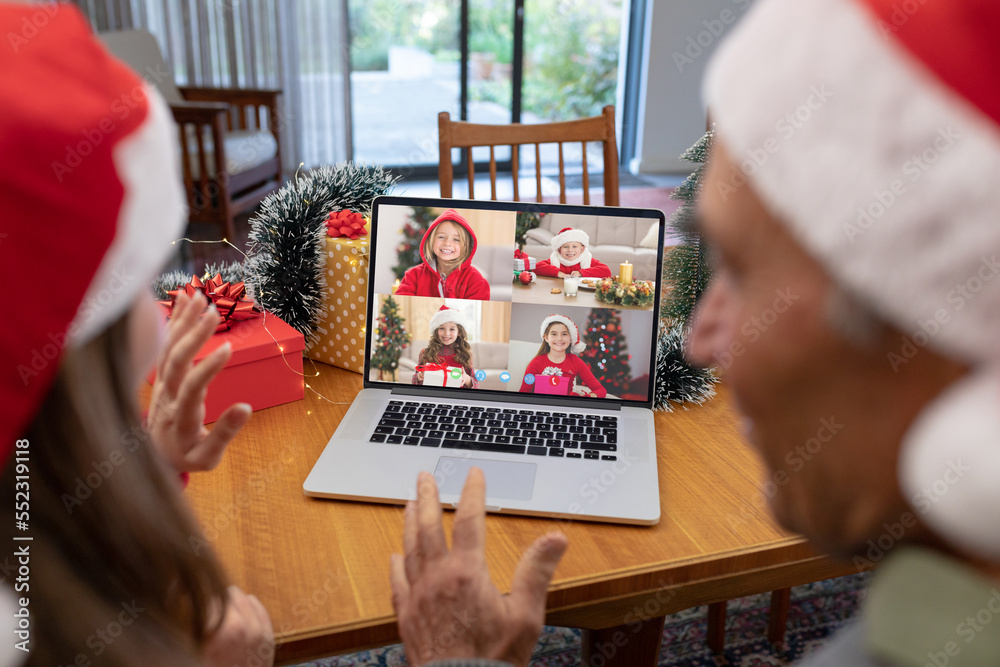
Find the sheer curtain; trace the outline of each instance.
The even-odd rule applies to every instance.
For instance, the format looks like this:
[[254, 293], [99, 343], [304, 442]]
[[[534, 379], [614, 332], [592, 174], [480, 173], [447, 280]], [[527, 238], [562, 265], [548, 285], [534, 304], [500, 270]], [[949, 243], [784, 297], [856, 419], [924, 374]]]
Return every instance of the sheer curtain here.
[[179, 85], [233, 88], [280, 88], [283, 92], [281, 117], [286, 171], [294, 171], [301, 162], [306, 168], [342, 161], [352, 156], [350, 116], [349, 43], [346, 0], [73, 0], [89, 18], [96, 32], [144, 28], [156, 36]]

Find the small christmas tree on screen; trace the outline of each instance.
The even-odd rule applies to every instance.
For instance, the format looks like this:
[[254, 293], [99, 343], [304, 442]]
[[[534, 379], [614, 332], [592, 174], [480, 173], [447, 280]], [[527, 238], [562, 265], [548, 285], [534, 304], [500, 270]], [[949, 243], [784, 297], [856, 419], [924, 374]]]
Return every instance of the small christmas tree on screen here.
[[406, 331], [404, 318], [400, 316], [397, 303], [391, 296], [387, 296], [381, 307], [378, 323], [377, 339], [371, 361], [371, 367], [379, 371], [379, 379], [394, 379], [402, 351], [410, 341], [410, 334]]
[[401, 279], [406, 270], [421, 263], [422, 259], [420, 255], [420, 244], [424, 234], [438, 214], [433, 208], [415, 206], [411, 217], [407, 221], [402, 228], [403, 239], [397, 248], [398, 264], [392, 269], [396, 279]]
[[590, 313], [581, 338], [587, 347], [580, 356], [589, 366], [597, 379], [608, 392], [619, 395], [627, 392], [629, 382], [631, 378], [630, 359], [627, 349], [626, 339], [621, 327], [620, 311], [615, 309], [593, 308]]

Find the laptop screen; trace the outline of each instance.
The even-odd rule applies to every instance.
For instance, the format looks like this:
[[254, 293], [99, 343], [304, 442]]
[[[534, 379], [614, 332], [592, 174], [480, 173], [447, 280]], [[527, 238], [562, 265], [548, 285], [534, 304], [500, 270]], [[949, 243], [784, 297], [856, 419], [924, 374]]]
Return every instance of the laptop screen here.
[[619, 404], [651, 406], [665, 216], [658, 210], [548, 204], [397, 197], [378, 197], [373, 206], [371, 232], [365, 378], [365, 387], [420, 386], [462, 393], [545, 395], [582, 405]]

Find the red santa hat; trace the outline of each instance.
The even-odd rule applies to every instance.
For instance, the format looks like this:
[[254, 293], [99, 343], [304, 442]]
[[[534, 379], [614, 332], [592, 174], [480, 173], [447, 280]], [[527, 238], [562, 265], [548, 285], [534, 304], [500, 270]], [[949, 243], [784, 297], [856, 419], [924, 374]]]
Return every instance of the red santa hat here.
[[[737, 165], [719, 194], [750, 181], [756, 193], [841, 285], [906, 334], [914, 350], [925, 345], [972, 366], [974, 371], [931, 404], [913, 425], [901, 452], [900, 478], [905, 497], [914, 498], [955, 475], [956, 461], [969, 469], [920, 518], [955, 545], [1000, 560], [1000, 341], [1000, 267], [996, 252], [1000, 247], [1000, 187], [1000, 86], [994, 85], [1000, 73], [1000, 4], [992, 0], [952, 0], [937, 2], [896, 2], [889, 0], [760, 0], [712, 58], [704, 91], [720, 133], [719, 138]], [[908, 363], [904, 353], [886, 363]]]
[[6, 157], [0, 165], [0, 284], [7, 286], [0, 336], [0, 456], [5, 461], [16, 439], [28, 425], [54, 380], [64, 348], [85, 344], [124, 314], [165, 262], [184, 225], [185, 207], [179, 180], [176, 132], [168, 107], [144, 81], [103, 49], [76, 8], [65, 3], [48, 10], [48, 24], [29, 39], [15, 39], [38, 12], [36, 4], [0, 5], [0, 33], [12, 37], [0, 51], [0, 109], [0, 153]]
[[577, 327], [571, 319], [565, 316], [557, 314], [553, 314], [545, 318], [542, 322], [540, 329], [540, 338], [544, 341], [546, 332], [550, 324], [555, 323], [560, 323], [566, 326], [573, 342], [569, 349], [569, 353], [580, 354], [586, 349], [586, 345], [580, 340], [579, 332]]
[[446, 323], [452, 322], [457, 324], [468, 330], [462, 313], [458, 309], [443, 305], [432, 317], [429, 324], [429, 327], [432, 334], [441, 326]]
[[[589, 237], [587, 233], [580, 229], [565, 227], [558, 232], [553, 238], [551, 243], [552, 247], [552, 252], [550, 256], [550, 263], [554, 265], [571, 266], [578, 264], [584, 269], [590, 269], [593, 257], [589, 249]], [[584, 245], [584, 252], [578, 257], [572, 260], [565, 260], [558, 251], [563, 245], [571, 242], [576, 242]]]

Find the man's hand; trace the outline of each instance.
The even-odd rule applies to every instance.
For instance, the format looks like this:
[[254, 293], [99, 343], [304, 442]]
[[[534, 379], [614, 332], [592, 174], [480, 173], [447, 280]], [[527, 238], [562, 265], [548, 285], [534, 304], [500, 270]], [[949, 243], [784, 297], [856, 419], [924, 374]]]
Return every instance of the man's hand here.
[[248, 667], [252, 665], [268, 667], [274, 664], [275, 644], [272, 623], [266, 610], [256, 597], [245, 593], [235, 586], [229, 586], [229, 595], [222, 624], [209, 640], [205, 648], [205, 662], [208, 667]]
[[550, 533], [539, 538], [524, 554], [515, 571], [509, 595], [502, 595], [491, 581], [485, 559], [485, 481], [481, 469], [471, 468], [455, 515], [452, 550], [448, 550], [442, 525], [442, 514], [437, 487], [432, 476], [423, 471], [418, 478], [418, 499], [407, 504], [404, 529], [404, 556], [393, 555], [391, 574], [394, 605], [409, 664], [420, 665], [436, 659], [477, 657], [508, 661], [516, 665], [527, 665], [542, 628], [547, 590], [556, 566], [568, 546], [563, 533]]
[[231, 406], [221, 414], [211, 432], [204, 426], [205, 410], [204, 403], [208, 385], [233, 354], [228, 343], [217, 349], [194, 367], [193, 358], [214, 333], [220, 318], [213, 304], [202, 316], [205, 301], [199, 297], [191, 298], [183, 294], [176, 299], [168, 329], [167, 342], [158, 360], [147, 423], [154, 444], [179, 473], [212, 469], [219, 463], [226, 447], [251, 416], [251, 406], [242, 403]]

